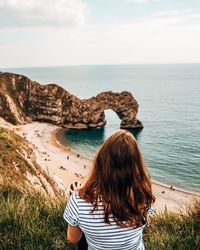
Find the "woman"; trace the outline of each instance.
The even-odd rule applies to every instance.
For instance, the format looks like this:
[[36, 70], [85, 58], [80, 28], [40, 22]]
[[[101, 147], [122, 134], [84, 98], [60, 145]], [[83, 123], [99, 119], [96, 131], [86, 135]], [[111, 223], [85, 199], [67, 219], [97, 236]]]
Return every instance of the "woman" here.
[[68, 240], [72, 243], [77, 243], [81, 238], [83, 232], [86, 238], [88, 245], [88, 250], [103, 250], [112, 249], [123, 250], [144, 249], [142, 237], [143, 229], [147, 222], [147, 218], [152, 204], [155, 200], [152, 191], [150, 178], [146, 168], [138, 145], [134, 137], [130, 132], [123, 130], [119, 130], [108, 138], [103, 144], [99, 150], [94, 160], [93, 167], [89, 178], [83, 187], [79, 191], [72, 194], [64, 213], [64, 218], [68, 223]]

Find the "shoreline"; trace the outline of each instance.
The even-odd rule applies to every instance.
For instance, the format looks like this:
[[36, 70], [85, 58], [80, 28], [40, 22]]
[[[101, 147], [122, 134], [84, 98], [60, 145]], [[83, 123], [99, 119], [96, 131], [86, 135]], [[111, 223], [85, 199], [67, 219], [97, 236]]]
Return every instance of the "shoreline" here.
[[[57, 140], [56, 135], [61, 128], [51, 124], [38, 122], [34, 122], [29, 124], [17, 126], [20, 130], [16, 131], [20, 136], [26, 135], [26, 139], [34, 145], [34, 150], [36, 150], [36, 157], [39, 150], [40, 161], [40, 165], [46, 166], [49, 171], [54, 175], [57, 180], [58, 178], [69, 191], [71, 184], [75, 182], [82, 183], [86, 180], [89, 174], [92, 164], [92, 160], [88, 159], [85, 157], [76, 153], [69, 147], [64, 146]], [[153, 192], [156, 198], [155, 207], [156, 211], [160, 212], [166, 209], [171, 211], [178, 212], [181, 210], [184, 211], [187, 204], [191, 203], [193, 199], [200, 198], [200, 195], [189, 191], [180, 189], [173, 186], [172, 190], [169, 185], [152, 180], [152, 184]], [[49, 155], [48, 159], [47, 160], [46, 155]]]
[[[63, 145], [58, 139], [57, 136], [58, 132], [64, 128], [62, 128], [58, 127], [51, 135], [51, 142], [57, 147], [66, 152], [70, 152], [75, 158], [79, 153], [78, 153], [72, 150], [73, 149], [68, 146]], [[79, 158], [85, 160], [89, 162], [92, 162], [92, 159], [90, 159], [80, 154]]]
[[[51, 138], [52, 142], [55, 146], [60, 148], [60, 149], [64, 151], [68, 151], [70, 148], [70, 151], [75, 157], [77, 154], [77, 153], [71, 149], [72, 148], [66, 146], [61, 143], [57, 137], [58, 132], [61, 130], [63, 130], [63, 128], [58, 128], [52, 133]], [[200, 196], [200, 194], [196, 193], [196, 192], [185, 189], [180, 188], [175, 186], [172, 186], [174, 190], [190, 195], [195, 195]], [[164, 188], [169, 188], [171, 191], [170, 185], [164, 183], [151, 179], [151, 182], [156, 185], [158, 185]], [[92, 163], [92, 159], [90, 159], [84, 156], [80, 155], [80, 159], [81, 158], [87, 161]]]

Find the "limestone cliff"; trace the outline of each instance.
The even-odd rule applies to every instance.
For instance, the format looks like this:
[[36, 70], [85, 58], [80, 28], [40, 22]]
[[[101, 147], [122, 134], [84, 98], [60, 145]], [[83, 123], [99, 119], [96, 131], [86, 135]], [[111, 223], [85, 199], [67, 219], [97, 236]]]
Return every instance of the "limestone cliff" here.
[[31, 192], [33, 187], [38, 189], [43, 192], [57, 197], [64, 195], [67, 191], [62, 183], [58, 183], [54, 176], [52, 174], [47, 168], [43, 166], [38, 164], [34, 150], [34, 146], [23, 138], [14, 133], [15, 132], [11, 130], [0, 126], [0, 190], [6, 182], [10, 182], [14, 184], [14, 186], [19, 187], [25, 191]]
[[120, 128], [141, 128], [143, 127], [141, 122], [137, 120], [136, 116], [138, 111], [138, 104], [131, 93], [125, 91], [120, 93], [106, 92], [101, 93], [96, 96], [89, 99], [85, 99], [81, 100], [68, 92], [59, 86], [55, 84], [42, 85], [22, 75], [10, 73], [4, 73], [0, 72], [0, 117], [13, 124], [22, 124], [34, 121], [46, 121], [63, 127], [72, 128], [78, 128], [101, 127], [105, 125], [106, 123], [104, 111], [107, 109], [112, 109], [118, 115], [121, 120]]

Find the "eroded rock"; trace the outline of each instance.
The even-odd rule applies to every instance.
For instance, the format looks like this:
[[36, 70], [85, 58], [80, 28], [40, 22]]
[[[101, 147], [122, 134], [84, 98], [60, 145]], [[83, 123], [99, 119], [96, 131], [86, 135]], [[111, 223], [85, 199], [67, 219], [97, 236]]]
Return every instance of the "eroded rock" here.
[[40, 121], [52, 123], [67, 128], [91, 128], [101, 127], [106, 124], [105, 115], [104, 111], [111, 108], [118, 116], [121, 120], [120, 128], [142, 128], [143, 126], [141, 122], [137, 120], [138, 104], [137, 102], [130, 92], [125, 91], [120, 93], [115, 93], [111, 91], [101, 93], [94, 97], [82, 100], [71, 94], [58, 85], [54, 84], [42, 85], [24, 76], [11, 73], [0, 73], [0, 117], [3, 117], [7, 121], [13, 124], [24, 124], [33, 121]]

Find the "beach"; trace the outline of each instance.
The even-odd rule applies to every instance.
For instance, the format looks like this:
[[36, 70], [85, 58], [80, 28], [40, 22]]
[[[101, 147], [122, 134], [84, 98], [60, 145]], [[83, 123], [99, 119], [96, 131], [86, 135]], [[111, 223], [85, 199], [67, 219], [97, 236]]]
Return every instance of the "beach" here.
[[[46, 123], [34, 122], [29, 124], [24, 125], [20, 125], [15, 128], [16, 133], [23, 137], [28, 141], [33, 144], [33, 147], [37, 162], [49, 172], [54, 178], [54, 179], [63, 184], [64, 187], [69, 191], [74, 189], [74, 183], [77, 187], [85, 182], [89, 174], [92, 165], [92, 161], [74, 152], [68, 147], [61, 145], [56, 139], [56, 133], [60, 128], [56, 126]], [[170, 211], [178, 212], [181, 210], [183, 213], [187, 204], [191, 203], [194, 198], [200, 198], [197, 194], [184, 190], [177, 189], [176, 187], [168, 186], [164, 184], [153, 181], [153, 192], [156, 198], [155, 206], [155, 211], [160, 212], [166, 209]]]

